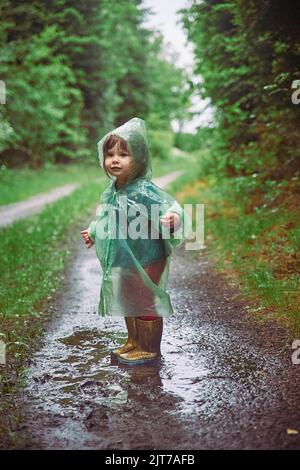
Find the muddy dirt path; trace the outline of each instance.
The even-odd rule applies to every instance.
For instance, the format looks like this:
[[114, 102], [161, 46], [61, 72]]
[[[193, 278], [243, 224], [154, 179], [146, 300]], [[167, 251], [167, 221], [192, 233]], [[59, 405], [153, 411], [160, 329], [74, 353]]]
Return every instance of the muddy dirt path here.
[[284, 330], [274, 325], [256, 326], [247, 316], [246, 304], [235, 297], [236, 289], [228, 286], [223, 278], [214, 272], [208, 253], [200, 257], [181, 248], [175, 250], [170, 269], [169, 290], [175, 313], [173, 317], [164, 320], [164, 330], [162, 342], [162, 358], [157, 365], [132, 367], [123, 366], [111, 361], [109, 350], [126, 340], [124, 319], [99, 318], [97, 311], [101, 276], [100, 267], [94, 249], [88, 250], [80, 242], [74, 248], [63, 283], [53, 302], [51, 319], [41, 349], [32, 355], [32, 362], [21, 398], [26, 415], [25, 426], [27, 438], [24, 449], [199, 449], [291, 449], [300, 447], [300, 435], [287, 435], [287, 428], [300, 429], [300, 366], [291, 365], [290, 340]]
[[58, 187], [50, 191], [38, 194], [23, 201], [10, 204], [6, 205], [0, 207], [0, 228], [7, 226], [20, 219], [24, 218], [42, 211], [46, 205], [54, 202], [59, 199], [68, 195], [80, 186], [78, 183], [73, 183]]

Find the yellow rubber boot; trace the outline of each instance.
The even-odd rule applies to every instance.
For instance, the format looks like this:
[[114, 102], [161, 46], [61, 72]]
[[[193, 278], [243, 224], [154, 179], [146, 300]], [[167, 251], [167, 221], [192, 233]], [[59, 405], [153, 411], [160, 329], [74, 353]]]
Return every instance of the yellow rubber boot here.
[[136, 322], [137, 318], [135, 317], [125, 317], [125, 320], [128, 333], [128, 337], [126, 343], [122, 346], [112, 351], [111, 350], [111, 354], [116, 356], [119, 357], [121, 353], [126, 353], [131, 350], [135, 348], [137, 345], [137, 329]]
[[160, 347], [163, 328], [163, 318], [158, 318], [155, 320], [143, 320], [137, 317], [136, 321], [137, 331], [137, 345], [131, 350], [125, 353], [121, 353], [118, 357], [119, 362], [123, 364], [134, 365], [144, 364], [150, 362], [159, 358], [161, 354]]

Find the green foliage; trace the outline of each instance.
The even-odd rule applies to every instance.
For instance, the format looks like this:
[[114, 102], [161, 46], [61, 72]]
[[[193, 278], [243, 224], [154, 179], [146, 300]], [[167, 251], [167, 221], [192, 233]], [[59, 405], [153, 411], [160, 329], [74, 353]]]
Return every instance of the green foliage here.
[[150, 153], [151, 151], [152, 158], [157, 158], [162, 160], [166, 159], [170, 156], [171, 152], [174, 142], [174, 136], [171, 131], [161, 130], [162, 131], [156, 130], [152, 130], [154, 131], [149, 131]]
[[179, 148], [183, 150], [188, 152], [192, 152], [196, 150], [201, 150], [212, 146], [213, 139], [215, 131], [215, 128], [204, 127], [200, 127], [195, 134], [178, 132], [175, 135], [174, 145]]
[[[186, 172], [169, 185], [168, 190], [175, 194], [181, 204], [200, 203], [205, 204], [205, 251], [190, 254], [198, 258], [209, 255], [217, 269], [221, 269], [230, 283], [235, 282], [239, 288], [243, 299], [249, 300], [249, 307], [254, 306], [248, 311], [254, 313], [253, 318], [262, 321], [271, 318], [281, 320], [293, 330], [293, 334], [298, 334], [300, 330], [299, 295], [300, 270], [299, 257], [300, 240], [299, 207], [295, 203], [293, 196], [295, 189], [299, 186], [298, 177], [294, 177], [290, 180], [275, 181], [270, 179], [263, 182], [259, 180], [258, 175], [241, 175], [230, 178], [216, 174], [207, 174], [207, 159], [211, 158], [210, 150], [204, 150], [188, 154]], [[276, 203], [277, 199], [286, 200], [281, 205]], [[251, 205], [254, 210], [248, 210]]]
[[[277, 178], [290, 177], [300, 170], [300, 150], [297, 140], [296, 121], [299, 109], [291, 103], [292, 81], [300, 76], [299, 64], [300, 44], [298, 31], [300, 18], [297, 2], [272, 1], [240, 0], [233, 2], [221, 0], [216, 1], [205, 0], [182, 11], [182, 20], [190, 40], [194, 42], [196, 59], [195, 73], [201, 75], [203, 80], [195, 86], [202, 98], [209, 98], [216, 109], [217, 133], [214, 142], [214, 153], [218, 158], [212, 158], [212, 168], [217, 161], [217, 169], [223, 168], [227, 175], [249, 174], [255, 171], [265, 171]], [[219, 157], [225, 160], [223, 166]]]
[[138, 116], [150, 122], [153, 129], [169, 130], [172, 119], [185, 115], [190, 96], [185, 72], [177, 68], [173, 60], [164, 54], [161, 35], [146, 29], [143, 23], [149, 12], [143, 6], [141, 0], [114, 2], [107, 0], [52, 0], [46, 3], [40, 0], [30, 1], [3, 0], [0, 4], [1, 14], [0, 37], [1, 50], [0, 67], [0, 78], [7, 84], [7, 104], [0, 107], [0, 159], [12, 167], [21, 158], [35, 167], [42, 165], [45, 161], [64, 162], [75, 159], [97, 159], [96, 143], [103, 134], [134, 116]]
[[171, 121], [176, 119], [180, 122], [184, 120], [188, 114], [187, 110], [190, 104], [190, 100], [192, 91], [190, 87], [189, 76], [183, 69], [179, 68], [175, 65], [175, 57], [167, 55], [167, 53], [164, 49], [162, 36], [156, 33], [151, 44], [151, 49], [148, 55], [149, 72], [148, 70], [150, 91], [149, 112], [147, 122], [150, 128], [160, 130], [162, 129], [169, 130]]
[[6, 115], [13, 128], [13, 133], [9, 139], [14, 147], [32, 155], [32, 163], [39, 165], [46, 151], [50, 160], [55, 150], [55, 144], [61, 143], [61, 135], [68, 137], [74, 152], [84, 144], [84, 133], [80, 128], [80, 111], [81, 97], [79, 92], [72, 86], [74, 79], [72, 72], [68, 66], [64, 64], [62, 58], [52, 54], [51, 43], [57, 32], [57, 27], [48, 27], [38, 36], [32, 37], [30, 45], [26, 46], [26, 54], [19, 48], [20, 53], [24, 56], [21, 66], [17, 64], [7, 69], [6, 83], [8, 82]]

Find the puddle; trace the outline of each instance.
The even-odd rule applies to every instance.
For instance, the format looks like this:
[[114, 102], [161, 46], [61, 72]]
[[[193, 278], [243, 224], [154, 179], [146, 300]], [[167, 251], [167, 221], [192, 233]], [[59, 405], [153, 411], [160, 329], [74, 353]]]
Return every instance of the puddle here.
[[[24, 402], [27, 415], [28, 440], [27, 448], [60, 449], [176, 449], [231, 448], [261, 448], [266, 442], [278, 448], [287, 446], [285, 430], [286, 415], [290, 417], [289, 427], [296, 426], [296, 414], [286, 408], [286, 401], [292, 400], [292, 407], [300, 403], [297, 395], [291, 399], [287, 390], [285, 400], [278, 383], [284, 380], [285, 367], [280, 357], [260, 348], [254, 332], [246, 328], [235, 312], [228, 314], [221, 293], [217, 300], [218, 287], [210, 292], [208, 287], [199, 289], [201, 265], [186, 258], [183, 250], [176, 257], [170, 281], [171, 297], [175, 312], [175, 316], [164, 320], [161, 361], [147, 366], [129, 367], [111, 359], [110, 351], [126, 341], [125, 323], [123, 318], [100, 318], [97, 313], [97, 303], [99, 296], [100, 268], [93, 252], [84, 253], [79, 249], [60, 294], [54, 301], [54, 318], [44, 338], [44, 346], [32, 356], [32, 366], [28, 372]], [[278, 433], [270, 434], [275, 422]], [[206, 265], [203, 279], [208, 279]], [[193, 280], [193, 271], [197, 272], [197, 280]]]

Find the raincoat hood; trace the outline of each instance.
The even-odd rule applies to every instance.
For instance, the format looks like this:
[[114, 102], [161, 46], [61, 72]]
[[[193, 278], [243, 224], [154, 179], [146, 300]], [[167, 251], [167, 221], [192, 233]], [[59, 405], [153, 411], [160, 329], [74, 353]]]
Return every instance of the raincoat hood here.
[[[97, 144], [99, 161], [104, 171], [104, 154], [103, 150], [105, 142], [110, 135], [115, 135], [122, 138], [126, 141], [133, 160], [132, 171], [126, 183], [126, 186], [136, 179], [139, 178], [144, 178], [151, 181], [152, 175], [152, 166], [149, 151], [149, 145], [145, 121], [139, 118], [135, 117], [105, 135]], [[106, 173], [109, 179], [114, 183], [117, 178], [116, 176]]]

